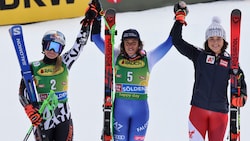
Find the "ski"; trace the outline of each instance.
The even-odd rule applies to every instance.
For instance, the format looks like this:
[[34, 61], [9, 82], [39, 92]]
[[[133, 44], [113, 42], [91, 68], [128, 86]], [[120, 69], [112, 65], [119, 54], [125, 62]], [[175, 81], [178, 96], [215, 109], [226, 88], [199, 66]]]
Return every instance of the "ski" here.
[[[240, 33], [241, 15], [241, 11], [238, 9], [234, 9], [231, 13], [231, 44], [230, 48], [231, 56], [231, 68], [233, 72], [230, 77], [230, 82], [231, 94], [230, 103], [232, 99], [232, 95], [236, 95], [240, 96], [240, 89], [241, 87], [238, 81], [239, 58], [240, 42]], [[234, 107], [231, 103], [230, 108], [230, 132], [229, 137], [230, 135], [230, 141], [240, 141], [240, 108], [238, 107]]]
[[23, 37], [23, 33], [21, 25], [13, 25], [9, 30], [10, 35], [12, 39], [13, 45], [14, 45], [17, 57], [21, 70], [21, 74], [25, 84], [28, 94], [29, 99], [31, 103], [33, 103], [37, 102], [37, 97], [36, 90], [34, 86], [34, 82], [32, 77], [32, 73], [30, 67], [29, 61], [28, 60], [25, 46]]
[[104, 84], [105, 82], [104, 99], [103, 110], [104, 114], [104, 118], [103, 131], [101, 139], [104, 141], [111, 141], [112, 139], [112, 113], [113, 97], [112, 99], [113, 91], [113, 72], [114, 68], [113, 55], [114, 41], [114, 37], [116, 33], [115, 26], [115, 17], [116, 13], [115, 9], [107, 9], [105, 12], [104, 18], [105, 22], [105, 66], [105, 77]]

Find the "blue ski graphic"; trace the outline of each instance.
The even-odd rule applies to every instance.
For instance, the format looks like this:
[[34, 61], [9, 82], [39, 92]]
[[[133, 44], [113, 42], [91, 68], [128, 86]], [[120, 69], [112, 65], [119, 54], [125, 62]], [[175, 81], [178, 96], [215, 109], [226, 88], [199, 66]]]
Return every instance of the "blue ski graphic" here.
[[27, 56], [27, 55], [24, 42], [22, 28], [20, 25], [13, 25], [9, 30], [10, 35], [12, 39], [15, 49], [16, 53], [19, 63], [21, 70], [22, 77], [25, 83], [25, 84], [28, 94], [29, 99], [31, 103], [37, 102], [36, 90], [34, 86], [33, 77], [32, 79], [32, 74]]

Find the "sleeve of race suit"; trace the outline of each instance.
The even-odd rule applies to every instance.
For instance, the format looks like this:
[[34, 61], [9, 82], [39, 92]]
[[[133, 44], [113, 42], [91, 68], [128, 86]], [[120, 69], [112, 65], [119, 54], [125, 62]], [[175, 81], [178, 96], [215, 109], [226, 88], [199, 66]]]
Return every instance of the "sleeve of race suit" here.
[[101, 36], [101, 18], [96, 18], [93, 22], [92, 26], [91, 35], [91, 41], [95, 43], [95, 44], [102, 53], [106, 52], [105, 51], [105, 45], [104, 40]]
[[171, 30], [170, 35], [172, 36], [172, 40], [173, 44], [179, 52], [183, 55], [187, 57], [191, 60], [195, 61], [198, 56], [200, 52], [200, 50], [187, 42], [182, 38], [182, 29], [183, 23], [182, 23], [179, 21], [175, 21], [175, 22]]
[[77, 60], [80, 55], [80, 54], [82, 51], [87, 42], [89, 35], [90, 31], [90, 27], [89, 25], [85, 27], [83, 25], [80, 31], [77, 36], [75, 43], [74, 43], [72, 48], [62, 55], [62, 59], [63, 63], [65, 63], [68, 69], [70, 70], [71, 67], [73, 63]]
[[100, 34], [95, 34], [91, 35], [91, 37], [93, 39], [91, 39], [102, 53], [106, 52], [105, 51], [105, 44], [103, 39], [102, 39]]
[[150, 72], [151, 70], [156, 63], [162, 58], [165, 56], [172, 46], [172, 38], [170, 35], [164, 42], [157, 47], [151, 51], [149, 51], [147, 55], [148, 59], [148, 61]]

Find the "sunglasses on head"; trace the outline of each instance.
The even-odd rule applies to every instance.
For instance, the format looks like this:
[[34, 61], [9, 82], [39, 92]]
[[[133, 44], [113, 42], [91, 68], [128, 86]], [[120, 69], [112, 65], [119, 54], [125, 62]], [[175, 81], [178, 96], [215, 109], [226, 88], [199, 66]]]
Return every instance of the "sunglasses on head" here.
[[52, 42], [48, 42], [46, 49], [47, 51], [51, 51], [52, 49], [55, 53], [59, 53], [60, 54], [62, 52], [63, 46], [60, 44], [56, 42], [50, 41]]

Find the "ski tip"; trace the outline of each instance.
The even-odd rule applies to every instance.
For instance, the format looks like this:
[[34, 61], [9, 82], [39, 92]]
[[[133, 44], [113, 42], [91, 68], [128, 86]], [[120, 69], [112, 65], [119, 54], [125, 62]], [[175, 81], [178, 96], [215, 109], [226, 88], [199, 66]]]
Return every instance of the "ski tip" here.
[[9, 28], [9, 33], [11, 36], [16, 35], [20, 35], [22, 32], [22, 26], [20, 25], [14, 25]]
[[113, 8], [108, 8], [107, 10], [106, 8], [105, 15], [110, 14], [115, 14], [116, 12], [117, 11]]
[[241, 13], [240, 9], [233, 9], [231, 13], [233, 15], [241, 15]]
[[21, 28], [21, 25], [14, 25], [10, 27], [10, 29], [17, 28]]

